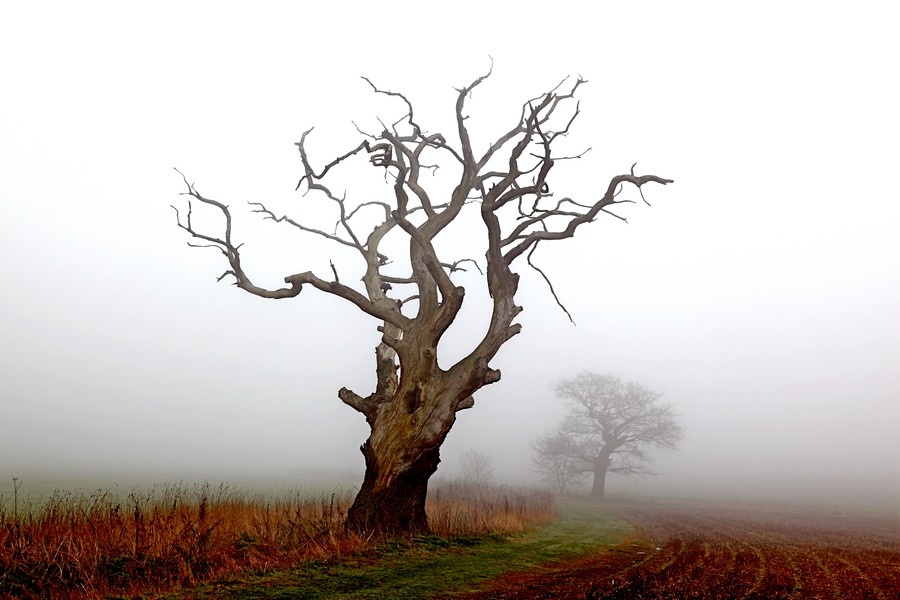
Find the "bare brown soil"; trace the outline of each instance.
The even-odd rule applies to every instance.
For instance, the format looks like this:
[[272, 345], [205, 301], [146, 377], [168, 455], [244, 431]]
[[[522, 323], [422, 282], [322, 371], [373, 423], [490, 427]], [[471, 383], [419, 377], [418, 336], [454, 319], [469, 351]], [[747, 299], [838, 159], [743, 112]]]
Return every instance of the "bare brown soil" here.
[[587, 599], [739, 599], [822, 598], [848, 600], [900, 599], [900, 521], [886, 517], [862, 517], [843, 513], [727, 505], [669, 505], [610, 506], [608, 510], [636, 525], [638, 535], [605, 552], [564, 564], [551, 565], [538, 572], [512, 572], [488, 583], [482, 591], [452, 598], [480, 599], [582, 598]]

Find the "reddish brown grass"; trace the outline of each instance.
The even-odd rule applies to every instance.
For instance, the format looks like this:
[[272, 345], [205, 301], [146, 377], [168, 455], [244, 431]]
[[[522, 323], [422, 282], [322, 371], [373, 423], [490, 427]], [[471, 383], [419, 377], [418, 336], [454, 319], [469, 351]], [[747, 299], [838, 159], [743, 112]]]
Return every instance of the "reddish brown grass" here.
[[449, 537], [497, 533], [511, 533], [523, 531], [527, 528], [548, 522], [557, 517], [556, 506], [553, 496], [544, 490], [503, 486], [498, 487], [470, 485], [453, 482], [441, 482], [430, 490], [427, 505], [430, 525], [437, 535]]
[[[343, 524], [351, 499], [350, 494], [334, 494], [311, 498], [297, 492], [279, 497], [254, 496], [233, 488], [179, 485], [132, 493], [123, 498], [104, 490], [90, 495], [58, 492], [40, 506], [18, 510], [16, 515], [0, 506], [0, 598], [100, 598], [116, 595], [140, 595], [167, 591], [249, 571], [260, 572], [290, 567], [307, 560], [334, 560], [372, 548], [378, 540], [344, 530]], [[528, 525], [546, 521], [556, 513], [550, 494], [509, 489], [472, 491], [453, 483], [436, 486], [429, 498], [428, 507], [434, 534], [449, 537], [520, 530]]]

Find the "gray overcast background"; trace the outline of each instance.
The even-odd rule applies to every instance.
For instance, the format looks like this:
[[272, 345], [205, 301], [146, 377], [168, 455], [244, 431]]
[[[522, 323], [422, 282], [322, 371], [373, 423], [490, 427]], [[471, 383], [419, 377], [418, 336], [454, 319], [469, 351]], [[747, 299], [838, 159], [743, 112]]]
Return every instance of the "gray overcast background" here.
[[[294, 142], [312, 125], [319, 164], [357, 143], [350, 120], [374, 127], [387, 106], [375, 101], [359, 74], [409, 96], [425, 129], [451, 134], [454, 91], [495, 64], [494, 73], [469, 102], [472, 133], [482, 145], [514, 120], [521, 102], [578, 73], [588, 80], [570, 147], [594, 149], [570, 168], [569, 193], [594, 198], [612, 175], [630, 169], [676, 179], [675, 185], [646, 190], [652, 209], [640, 203], [620, 210], [630, 223], [601, 218], [573, 240], [539, 249], [537, 257], [578, 324], [571, 326], [535, 273], [522, 270], [523, 333], [509, 342], [495, 362], [504, 380], [479, 392], [475, 409], [462, 413], [446, 444], [440, 473], [452, 474], [464, 449], [494, 453], [495, 474], [511, 482], [531, 478], [529, 441], [552, 428], [562, 412], [550, 385], [583, 369], [615, 373], [663, 392], [682, 414], [687, 433], [679, 452], [660, 455], [656, 479], [611, 482], [613, 491], [795, 498], [804, 493], [821, 500], [897, 502], [900, 443], [900, 214], [896, 58], [900, 53], [891, 3], [614, 3], [517, 3], [504, 9], [491, 2], [417, 3], [260, 3], [242, 8], [226, 3], [27, 3], [6, 3], [0, 23], [0, 238], [0, 477], [100, 473], [151, 479], [281, 477], [316, 467], [361, 472], [365, 421], [335, 397], [340, 386], [371, 392], [376, 324], [351, 307], [308, 290], [290, 302], [263, 301], [214, 280], [226, 267], [216, 251], [189, 249], [169, 205], [184, 202], [176, 165], [205, 194], [237, 207], [259, 198], [287, 211], [305, 201], [293, 191], [301, 169]], [[327, 276], [330, 253], [241, 213], [236, 233], [260, 282], [275, 285], [287, 274], [310, 269]], [[482, 331], [476, 317], [452, 331], [448, 356]], [[476, 276], [469, 276], [472, 311], [486, 305]]]

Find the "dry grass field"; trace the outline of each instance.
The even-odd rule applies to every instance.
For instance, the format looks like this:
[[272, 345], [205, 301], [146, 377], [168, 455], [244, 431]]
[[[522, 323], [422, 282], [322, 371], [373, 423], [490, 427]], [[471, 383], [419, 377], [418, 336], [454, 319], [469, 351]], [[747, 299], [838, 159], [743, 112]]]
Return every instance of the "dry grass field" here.
[[[250, 494], [227, 486], [194, 486], [176, 485], [120, 496], [107, 491], [84, 494], [58, 492], [36, 506], [0, 507], [0, 598], [100, 598], [156, 594], [245, 573], [265, 573], [312, 561], [338, 561], [371, 548], [381, 540], [344, 531], [343, 523], [352, 498], [350, 494], [309, 497], [298, 492], [277, 497]], [[553, 519], [557, 513], [550, 493], [508, 488], [474, 489], [447, 482], [432, 489], [428, 508], [435, 535], [449, 538], [495, 532], [515, 532]]]
[[395, 542], [345, 532], [342, 524], [351, 499], [350, 494], [303, 495], [298, 492], [276, 496], [254, 495], [226, 486], [170, 486], [120, 496], [104, 490], [91, 494], [58, 493], [38, 504], [0, 508], [0, 598], [218, 597], [226, 588], [233, 598], [266, 598], [301, 589], [309, 598], [372, 597], [394, 587], [402, 598], [501, 599], [505, 598], [648, 599], [900, 599], [900, 520], [895, 516], [769, 505], [690, 503], [611, 503], [565, 502], [560, 513], [549, 493], [511, 488], [474, 488], [446, 482], [434, 486], [428, 500], [434, 538], [413, 540], [409, 550], [387, 551]]

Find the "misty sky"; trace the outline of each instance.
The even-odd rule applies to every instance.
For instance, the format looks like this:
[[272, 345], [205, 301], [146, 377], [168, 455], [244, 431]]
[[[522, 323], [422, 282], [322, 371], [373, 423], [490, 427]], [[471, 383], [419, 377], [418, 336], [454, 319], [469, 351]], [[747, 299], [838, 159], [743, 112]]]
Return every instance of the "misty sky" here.
[[[329, 251], [245, 214], [245, 201], [264, 200], [287, 211], [305, 201], [294, 189], [302, 168], [294, 142], [312, 125], [313, 160], [320, 164], [358, 143], [351, 121], [377, 128], [379, 111], [390, 112], [358, 76], [408, 94], [425, 129], [452, 135], [455, 90], [494, 66], [494, 73], [468, 102], [473, 141], [482, 147], [514, 121], [522, 102], [579, 73], [587, 80], [569, 147], [593, 149], [567, 167], [567, 193], [590, 200], [636, 161], [637, 171], [675, 179], [674, 186], [646, 188], [648, 201], [620, 209], [630, 223], [601, 218], [570, 241], [540, 247], [536, 256], [578, 325], [570, 325], [538, 275], [522, 267], [523, 333], [509, 342], [494, 362], [504, 379], [476, 394], [476, 408], [462, 413], [445, 446], [440, 473], [451, 473], [468, 447], [495, 454], [495, 474], [515, 482], [530, 477], [530, 440], [553, 428], [563, 409], [550, 391], [553, 382], [586, 369], [640, 381], [677, 406], [687, 430], [680, 451], [660, 456], [657, 479], [611, 483], [611, 490], [678, 491], [718, 488], [737, 498], [766, 491], [840, 498], [897, 493], [900, 450], [900, 195], [893, 179], [900, 161], [896, 60], [900, 47], [887, 3], [774, 3], [598, 3], [588, 14], [585, 3], [516, 4], [514, 10], [463, 0], [440, 9], [419, 3], [267, 3], [239, 9], [219, 3], [10, 3], [0, 21], [0, 276], [0, 478], [32, 472], [103, 472], [220, 478], [322, 467], [360, 471], [367, 424], [335, 395], [345, 385], [366, 396], [374, 385], [375, 323], [344, 303], [309, 290], [291, 301], [266, 301], [214, 280], [226, 267], [220, 253], [188, 248], [169, 205], [183, 205], [181, 169], [202, 193], [237, 207], [236, 238], [245, 243], [245, 261], [262, 284], [277, 285], [285, 274], [310, 270], [329, 277]], [[488, 304], [476, 273], [458, 280], [471, 289], [469, 318], [448, 333], [448, 357], [483, 331], [476, 312]]]

